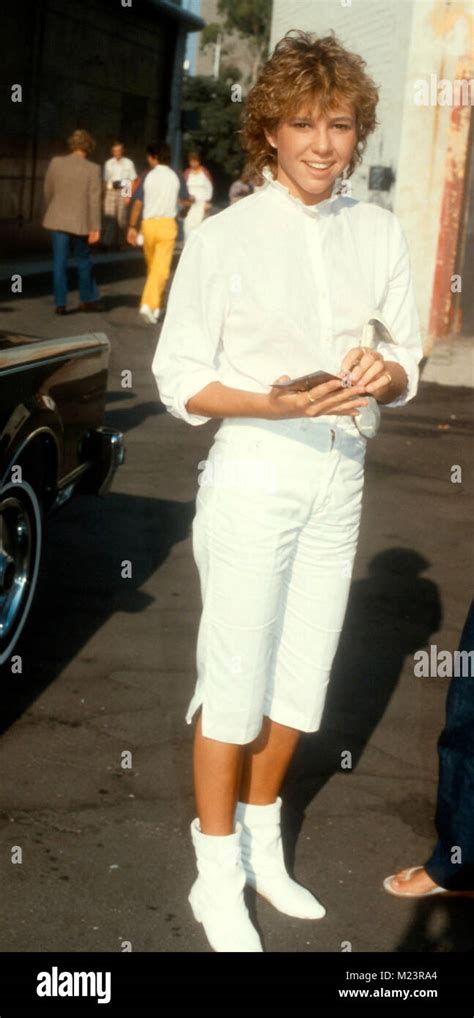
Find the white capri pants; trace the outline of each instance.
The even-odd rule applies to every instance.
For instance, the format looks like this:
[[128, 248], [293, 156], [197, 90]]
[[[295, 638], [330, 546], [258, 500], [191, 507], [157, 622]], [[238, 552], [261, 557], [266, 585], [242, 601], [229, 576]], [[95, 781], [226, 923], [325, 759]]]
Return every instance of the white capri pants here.
[[246, 418], [225, 418], [221, 424], [200, 477], [196, 513], [192, 526], [193, 553], [199, 574], [203, 606], [197, 641], [197, 683], [185, 719], [190, 724], [196, 710], [202, 705], [202, 733], [208, 738], [241, 745], [253, 741], [261, 730], [263, 716], [303, 732], [314, 732], [320, 727], [330, 673], [346, 610], [361, 515], [366, 439], [359, 435], [352, 418], [299, 418], [275, 421]]

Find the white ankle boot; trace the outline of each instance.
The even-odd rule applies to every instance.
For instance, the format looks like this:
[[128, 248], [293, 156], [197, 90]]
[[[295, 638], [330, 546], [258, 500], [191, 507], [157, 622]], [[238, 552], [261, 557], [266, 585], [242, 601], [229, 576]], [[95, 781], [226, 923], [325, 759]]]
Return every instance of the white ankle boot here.
[[257, 932], [250, 919], [243, 895], [246, 879], [241, 860], [240, 842], [242, 830], [241, 824], [237, 822], [234, 834], [226, 836], [214, 836], [203, 834], [200, 829], [199, 819], [195, 818], [191, 824], [191, 835], [196, 854], [199, 875], [192, 887], [188, 898], [195, 918], [198, 922], [202, 922], [210, 944], [216, 952], [262, 952], [263, 948]]
[[241, 840], [242, 862], [247, 878], [247, 883], [253, 887], [277, 909], [290, 916], [309, 919], [320, 919], [327, 913], [325, 909], [311, 892], [292, 879], [286, 871], [281, 837], [280, 818], [282, 800], [279, 796], [274, 803], [267, 805], [257, 805], [238, 802], [235, 816], [237, 821], [241, 823], [243, 828]]

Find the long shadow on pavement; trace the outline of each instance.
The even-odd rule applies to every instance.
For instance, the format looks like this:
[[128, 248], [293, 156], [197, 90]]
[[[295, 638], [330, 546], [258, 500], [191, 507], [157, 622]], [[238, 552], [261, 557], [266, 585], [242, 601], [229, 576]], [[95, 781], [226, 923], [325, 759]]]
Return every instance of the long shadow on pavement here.
[[[125, 434], [129, 431], [139, 426], [150, 417], [162, 415], [166, 413], [166, 408], [159, 400], [157, 394], [157, 398], [151, 401], [136, 403], [131, 406], [122, 406], [118, 409], [115, 405], [106, 411], [105, 422], [108, 425], [118, 429]], [[115, 392], [107, 394], [107, 402], [112, 401], [115, 403], [120, 401], [120, 394]]]
[[[0, 697], [0, 733], [8, 729], [116, 611], [138, 614], [154, 600], [140, 589], [164, 562], [173, 546], [187, 537], [195, 510], [194, 502], [186, 503], [120, 494], [110, 494], [104, 499], [91, 496], [77, 497], [47, 521], [40, 578], [32, 611], [15, 651], [22, 659], [22, 675], [11, 674], [4, 665]], [[121, 564], [126, 559], [132, 563], [132, 578], [122, 578]]]
[[[474, 905], [473, 900], [461, 897], [447, 898], [435, 896], [428, 899], [410, 903], [408, 907], [414, 910], [411, 914], [405, 933], [394, 949], [399, 952], [450, 952], [454, 951], [473, 952]], [[407, 902], [394, 900], [394, 905], [407, 906]]]
[[[115, 260], [95, 262], [93, 266], [94, 274], [99, 287], [122, 280], [141, 278], [145, 281], [146, 271], [144, 257], [138, 257], [131, 248], [131, 254]], [[25, 275], [23, 286], [23, 295], [29, 298], [44, 296], [52, 293], [52, 259], [51, 267], [31, 276]], [[11, 293], [9, 278], [0, 282], [0, 292], [3, 300], [10, 302], [15, 300]], [[68, 266], [68, 281], [69, 289], [75, 290], [78, 284], [77, 269], [73, 266]], [[171, 272], [175, 270], [180, 254], [180, 249], [174, 250]], [[45, 260], [48, 256], [48, 252], [45, 252]], [[12, 272], [15, 271], [13, 263]]]
[[[442, 614], [437, 585], [419, 574], [430, 564], [415, 551], [399, 548], [391, 548], [374, 557], [370, 563], [368, 576], [353, 583], [343, 631], [334, 664], [320, 732], [302, 737], [287, 774], [281, 793], [283, 799], [282, 822], [288, 868], [293, 871], [296, 843], [304, 820], [305, 810], [333, 775], [341, 773], [341, 754], [348, 749], [352, 755], [352, 772], [357, 765], [372, 734], [383, 715], [399, 679], [406, 656], [429, 644], [431, 635], [440, 629]], [[464, 899], [434, 899], [418, 903], [416, 912], [397, 951], [466, 950], [466, 937], [469, 924]], [[394, 907], [407, 904], [393, 900]]]
[[[372, 734], [384, 713], [398, 681], [406, 656], [430, 643], [430, 636], [441, 627], [442, 614], [437, 585], [418, 574], [430, 564], [415, 551], [391, 548], [374, 557], [369, 565], [369, 576], [353, 583], [344, 627], [334, 665], [320, 731], [313, 735], [303, 736], [291, 764], [282, 790], [285, 851], [289, 869], [293, 868], [296, 842], [303, 822], [306, 808], [333, 775], [341, 772], [341, 752], [349, 750], [352, 754], [352, 771], [356, 767]], [[393, 899], [393, 907], [410, 909], [406, 931], [395, 948], [397, 952], [471, 951], [473, 945], [472, 902], [462, 898], [441, 898], [436, 896], [426, 900], [410, 902]], [[421, 860], [407, 860], [407, 865], [415, 864]], [[387, 873], [391, 872], [388, 859]]]
[[432, 633], [439, 629], [441, 621], [441, 608], [436, 584], [418, 574], [430, 564], [415, 551], [392, 547], [375, 556], [370, 563], [368, 577], [353, 582], [343, 630], [334, 662], [321, 727], [318, 732], [302, 737], [286, 777], [285, 794], [291, 806], [291, 820], [288, 816], [289, 842], [294, 846], [303, 821], [305, 809], [334, 773], [341, 773], [341, 753], [350, 751], [354, 770], [372, 734], [384, 713], [399, 679], [406, 655], [411, 654], [427, 644]]

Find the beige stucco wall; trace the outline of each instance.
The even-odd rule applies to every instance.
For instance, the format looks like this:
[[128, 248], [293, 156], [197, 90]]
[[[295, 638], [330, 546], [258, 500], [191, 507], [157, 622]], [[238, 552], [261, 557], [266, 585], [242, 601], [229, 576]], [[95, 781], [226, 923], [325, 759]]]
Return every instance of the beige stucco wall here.
[[[463, 151], [467, 141], [464, 121], [464, 130], [452, 132], [453, 107], [438, 105], [417, 105], [414, 101], [417, 80], [431, 81], [430, 75], [435, 74], [438, 82], [443, 79], [455, 80], [460, 64], [460, 59], [470, 46], [472, 53], [473, 7], [471, 3], [458, 2], [448, 3], [437, 0], [425, 0], [416, 4], [413, 13], [404, 100], [400, 150], [398, 160], [395, 211], [406, 227], [416, 276], [420, 315], [426, 329], [428, 349], [436, 337], [430, 334], [429, 325], [433, 296], [433, 287], [439, 243], [441, 210], [444, 190], [453, 169], [451, 160], [456, 159], [457, 171], [463, 175], [465, 155]], [[453, 140], [458, 152], [452, 151]]]

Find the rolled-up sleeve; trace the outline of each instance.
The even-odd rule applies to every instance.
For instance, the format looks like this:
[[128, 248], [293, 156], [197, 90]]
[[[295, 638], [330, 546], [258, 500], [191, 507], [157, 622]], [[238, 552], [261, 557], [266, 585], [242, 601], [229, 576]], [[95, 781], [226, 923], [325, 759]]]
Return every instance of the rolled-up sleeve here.
[[170, 291], [165, 319], [152, 364], [152, 371], [157, 384], [161, 400], [171, 414], [182, 419], [192, 425], [204, 424], [212, 418], [190, 413], [185, 409], [187, 401], [211, 382], [220, 381], [218, 370], [218, 357], [227, 304], [226, 288], [223, 274], [219, 271], [218, 256], [210, 241], [204, 240], [201, 230], [197, 228], [190, 235], [182, 252]]
[[405, 370], [408, 380], [407, 387], [396, 399], [384, 405], [390, 407], [403, 406], [417, 394], [419, 379], [419, 363], [423, 356], [423, 351], [418, 314], [414, 292], [408, 246], [401, 226], [396, 216], [391, 215], [391, 233], [389, 245], [389, 280], [384, 300], [380, 309], [389, 329], [393, 342], [389, 343], [383, 342], [377, 343], [377, 349], [386, 360], [398, 362]]

